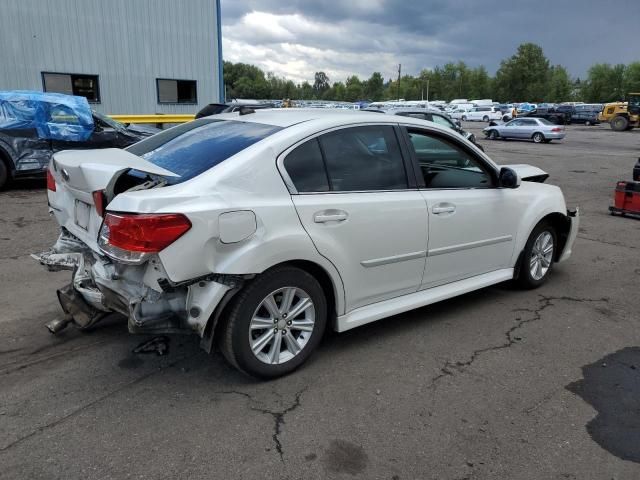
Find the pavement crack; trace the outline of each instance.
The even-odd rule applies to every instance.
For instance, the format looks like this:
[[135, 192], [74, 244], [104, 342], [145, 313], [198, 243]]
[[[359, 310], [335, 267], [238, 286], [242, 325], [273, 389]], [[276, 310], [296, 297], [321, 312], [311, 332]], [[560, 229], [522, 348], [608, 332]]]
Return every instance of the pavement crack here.
[[156, 369], [129, 382], [105, 394], [61, 417], [56, 420], [37, 428], [27, 434], [0, 448], [0, 453], [8, 450], [18, 445], [32, 437], [54, 427], [63, 423], [69, 419], [77, 415], [99, 403], [125, 390], [130, 387], [142, 382], [147, 379], [166, 369], [174, 366], [180, 362], [188, 359], [196, 355], [192, 355], [185, 357], [181, 357], [159, 369]]
[[[250, 409], [259, 413], [272, 416], [274, 423], [272, 438], [275, 448], [282, 462], [284, 463], [284, 453], [283, 446], [280, 440], [280, 435], [282, 432], [282, 427], [285, 423], [285, 416], [300, 407], [302, 394], [309, 388], [305, 387], [295, 394], [293, 403], [287, 407], [279, 411], [250, 405]], [[259, 403], [253, 396], [247, 393], [233, 390], [231, 391], [222, 391], [217, 393], [222, 394], [229, 394], [242, 396], [246, 398], [251, 402], [255, 403]]]
[[439, 381], [448, 376], [453, 376], [464, 371], [469, 367], [483, 354], [509, 348], [518, 343], [522, 339], [514, 333], [527, 324], [541, 320], [543, 311], [555, 305], [556, 301], [578, 302], [576, 303], [593, 302], [604, 303], [609, 302], [608, 298], [604, 297], [596, 299], [590, 298], [582, 298], [567, 296], [551, 296], [539, 295], [538, 304], [537, 308], [519, 308], [511, 311], [515, 313], [523, 312], [532, 314], [528, 317], [520, 316], [515, 319], [516, 323], [504, 333], [505, 341], [500, 344], [474, 350], [471, 354], [469, 358], [463, 361], [459, 360], [455, 361], [447, 360], [444, 365], [440, 368], [440, 372], [429, 381], [428, 389], [435, 389]]
[[577, 235], [578, 238], [598, 243], [614, 246], [631, 249], [637, 249], [638, 247], [630, 245], [628, 245], [618, 242], [613, 242], [589, 237], [582, 235]]

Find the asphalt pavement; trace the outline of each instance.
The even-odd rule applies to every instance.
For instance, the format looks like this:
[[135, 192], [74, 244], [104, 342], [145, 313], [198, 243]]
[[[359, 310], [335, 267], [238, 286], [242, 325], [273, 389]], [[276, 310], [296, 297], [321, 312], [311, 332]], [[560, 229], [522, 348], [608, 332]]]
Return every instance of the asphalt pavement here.
[[[581, 206], [581, 227], [571, 260], [557, 267], [549, 281], [539, 290], [520, 291], [506, 283], [339, 334], [329, 334], [309, 362], [291, 376], [268, 382], [255, 381], [231, 369], [219, 354], [209, 355], [199, 349], [197, 337], [169, 336], [166, 355], [133, 352], [152, 337], [128, 335], [125, 325], [115, 316], [87, 334], [71, 328], [54, 337], [43, 325], [61, 314], [54, 291], [69, 281], [69, 272], [46, 273], [28, 254], [48, 249], [56, 239], [58, 228], [47, 212], [45, 187], [41, 182], [21, 182], [0, 193], [0, 479], [281, 479], [599, 479], [640, 479], [640, 328], [638, 286], [640, 282], [640, 220], [610, 216], [608, 212], [616, 180], [629, 178], [640, 149], [640, 131], [617, 133], [604, 126], [569, 126], [566, 140], [540, 145], [519, 141], [481, 141], [487, 153], [499, 163], [530, 163], [550, 172], [549, 182], [563, 187], [568, 204]], [[464, 126], [482, 136], [480, 122]]]

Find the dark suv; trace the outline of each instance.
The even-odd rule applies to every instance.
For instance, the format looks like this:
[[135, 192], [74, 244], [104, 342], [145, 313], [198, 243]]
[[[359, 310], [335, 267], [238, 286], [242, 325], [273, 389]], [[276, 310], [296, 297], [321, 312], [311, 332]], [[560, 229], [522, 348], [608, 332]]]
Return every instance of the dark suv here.
[[528, 117], [543, 118], [555, 124], [560, 125], [566, 124], [570, 122], [571, 118], [571, 113], [561, 111], [557, 108], [540, 108], [524, 113], [518, 115], [518, 117]]

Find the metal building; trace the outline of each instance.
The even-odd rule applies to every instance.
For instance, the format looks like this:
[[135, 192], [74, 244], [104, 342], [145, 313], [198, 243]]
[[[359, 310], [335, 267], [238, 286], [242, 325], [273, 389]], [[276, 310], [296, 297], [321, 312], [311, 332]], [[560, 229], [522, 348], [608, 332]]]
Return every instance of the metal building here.
[[0, 31], [0, 90], [45, 90], [86, 96], [94, 109], [102, 113], [115, 114], [193, 113], [208, 103], [219, 102], [223, 97], [220, 8], [220, 0], [2, 0], [2, 27]]

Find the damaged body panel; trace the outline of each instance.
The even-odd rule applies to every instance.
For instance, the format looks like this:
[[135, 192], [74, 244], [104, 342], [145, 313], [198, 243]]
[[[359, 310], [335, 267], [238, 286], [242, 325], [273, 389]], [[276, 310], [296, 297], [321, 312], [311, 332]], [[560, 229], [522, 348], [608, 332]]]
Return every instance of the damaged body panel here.
[[72, 282], [58, 291], [58, 298], [63, 310], [78, 328], [85, 329], [94, 325], [108, 313], [116, 312], [128, 317], [130, 333], [195, 333], [202, 336], [208, 319], [217, 304], [231, 286], [211, 281], [201, 280], [181, 285], [170, 291], [164, 291], [158, 283], [167, 277], [158, 259], [151, 259], [143, 265], [125, 265], [112, 262], [108, 257], [96, 253], [63, 228], [59, 239], [50, 251], [31, 255], [50, 271], [72, 270]]

